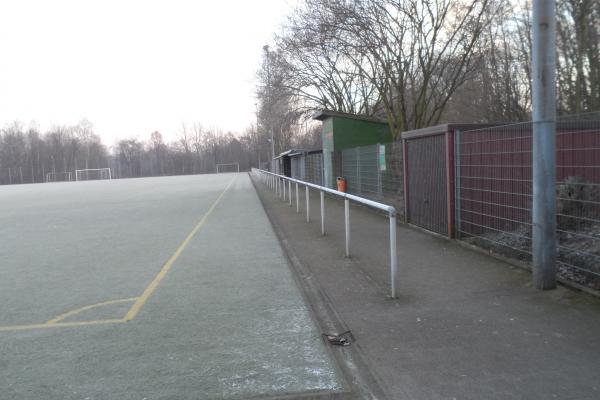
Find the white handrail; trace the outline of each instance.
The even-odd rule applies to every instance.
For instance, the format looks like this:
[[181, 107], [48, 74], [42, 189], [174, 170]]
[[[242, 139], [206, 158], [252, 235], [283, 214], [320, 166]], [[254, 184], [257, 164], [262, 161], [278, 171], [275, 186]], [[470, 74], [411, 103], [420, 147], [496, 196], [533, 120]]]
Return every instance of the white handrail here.
[[[262, 170], [253, 168], [252, 172], [261, 174], [264, 183], [281, 197], [281, 189], [285, 190], [285, 181], [288, 181], [288, 188], [289, 204], [292, 205], [291, 183], [295, 183], [296, 191], [296, 208], [298, 213], [299, 205], [298, 186], [303, 185], [306, 189], [306, 221], [310, 222], [309, 188], [317, 190], [321, 193], [320, 197], [321, 205], [321, 229], [323, 236], [325, 233], [325, 217], [324, 198], [323, 194], [327, 193], [344, 199], [345, 213], [345, 224], [346, 256], [350, 258], [350, 232], [349, 201], [351, 201], [384, 211], [388, 213], [389, 221], [390, 251], [390, 275], [391, 297], [396, 299], [397, 258], [396, 235], [396, 211], [395, 207], [381, 203], [368, 199], [304, 181]], [[283, 199], [285, 202], [285, 194]]]

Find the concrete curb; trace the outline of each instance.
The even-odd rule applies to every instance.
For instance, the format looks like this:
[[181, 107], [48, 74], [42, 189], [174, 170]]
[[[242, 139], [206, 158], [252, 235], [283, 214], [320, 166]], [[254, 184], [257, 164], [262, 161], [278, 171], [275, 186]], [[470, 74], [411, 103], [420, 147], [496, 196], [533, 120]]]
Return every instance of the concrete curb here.
[[[348, 330], [347, 326], [335, 310], [327, 295], [314, 279], [310, 279], [312, 274], [308, 267], [302, 263], [285, 236], [278, 222], [271, 213], [270, 208], [263, 197], [263, 191], [258, 186], [253, 176], [249, 173], [255, 189], [267, 216], [290, 264], [295, 279], [301, 292], [307, 303], [319, 328], [324, 332], [340, 332]], [[364, 359], [359, 343], [353, 342], [351, 346], [330, 348], [332, 355], [350, 387], [351, 393], [334, 393], [315, 395], [316, 397], [291, 397], [305, 399], [383, 399], [392, 398], [385, 393], [382, 383], [371, 371]]]

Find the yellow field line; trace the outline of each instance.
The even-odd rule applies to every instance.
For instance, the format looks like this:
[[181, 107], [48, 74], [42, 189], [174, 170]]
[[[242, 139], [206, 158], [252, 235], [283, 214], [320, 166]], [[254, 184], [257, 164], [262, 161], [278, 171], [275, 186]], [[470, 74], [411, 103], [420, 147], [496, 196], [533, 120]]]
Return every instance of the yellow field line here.
[[132, 320], [139, 312], [147, 300], [156, 289], [162, 280], [172, 267], [174, 263], [189, 243], [194, 236], [204, 224], [208, 217], [213, 211], [224, 195], [232, 185], [236, 178], [234, 178], [228, 185], [211, 206], [198, 223], [187, 236], [173, 254], [167, 261], [152, 281], [146, 288], [142, 294], [132, 306], [123, 319], [126, 321]]
[[55, 324], [69, 317], [90, 309], [107, 305], [120, 303], [127, 302], [131, 302], [137, 300], [137, 296], [133, 298], [119, 299], [115, 300], [111, 300], [91, 305], [89, 305], [67, 312], [60, 315], [46, 322], [46, 324]]
[[[133, 319], [138, 313], [146, 301], [156, 289], [164, 277], [169, 271], [173, 264], [205, 222], [208, 217], [237, 178], [233, 179], [214, 202], [198, 223], [187, 236], [173, 254], [167, 261], [153, 280], [144, 291], [140, 297], [114, 300], [104, 302], [86, 306], [68, 312], [60, 315], [50, 320], [45, 323], [7, 326], [0, 326], [0, 332], [15, 331], [34, 329], [86, 326], [94, 325], [115, 324], [124, 323]], [[63, 319], [89, 309], [105, 305], [113, 304], [121, 302], [133, 301], [137, 300], [128, 311], [124, 318], [118, 319], [93, 320], [87, 321], [61, 322]]]
[[105, 324], [115, 324], [127, 322], [123, 319], [106, 319], [104, 320], [78, 321], [72, 322], [61, 322], [49, 324], [50, 323], [34, 324], [22, 325], [4, 326], [0, 327], [0, 332], [13, 331], [47, 328], [71, 327], [80, 326], [98, 325]]

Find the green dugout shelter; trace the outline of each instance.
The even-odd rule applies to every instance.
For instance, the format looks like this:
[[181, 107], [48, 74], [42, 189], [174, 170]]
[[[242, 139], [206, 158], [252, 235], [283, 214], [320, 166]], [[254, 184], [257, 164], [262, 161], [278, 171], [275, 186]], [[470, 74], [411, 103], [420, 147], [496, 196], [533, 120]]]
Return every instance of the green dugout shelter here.
[[331, 111], [319, 111], [312, 119], [322, 121], [322, 135], [324, 178], [324, 185], [328, 187], [335, 187], [335, 176], [341, 173], [334, 167], [339, 166], [340, 162], [335, 162], [336, 156], [338, 159], [341, 150], [363, 146], [392, 142], [393, 138], [388, 125], [386, 122], [373, 118]]

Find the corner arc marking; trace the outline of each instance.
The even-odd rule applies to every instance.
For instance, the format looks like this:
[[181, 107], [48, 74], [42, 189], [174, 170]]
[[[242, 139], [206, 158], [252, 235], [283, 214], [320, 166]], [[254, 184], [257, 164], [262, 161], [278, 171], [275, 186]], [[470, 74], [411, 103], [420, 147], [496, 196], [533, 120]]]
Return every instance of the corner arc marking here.
[[132, 298], [130, 298], [111, 300], [102, 302], [82, 307], [63, 313], [52, 319], [46, 322], [46, 324], [55, 324], [67, 318], [85, 311], [96, 308], [108, 305], [134, 301], [137, 300], [137, 296]]

